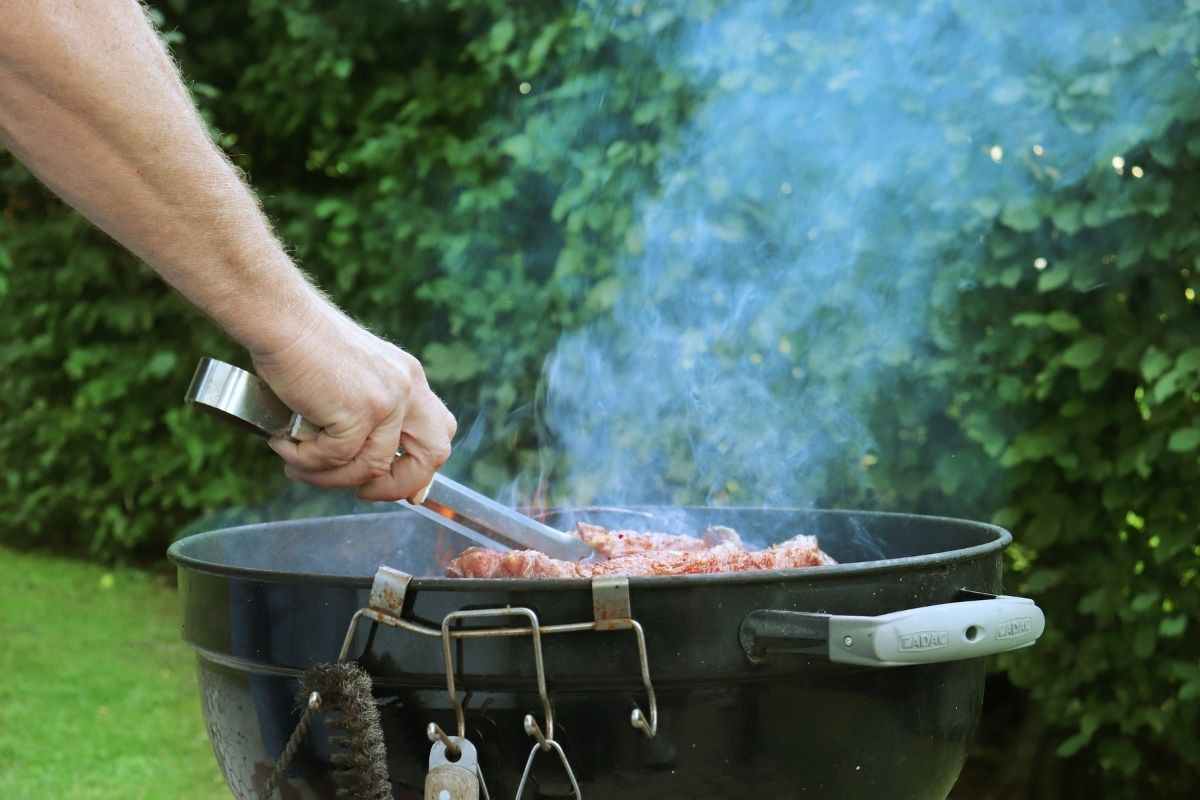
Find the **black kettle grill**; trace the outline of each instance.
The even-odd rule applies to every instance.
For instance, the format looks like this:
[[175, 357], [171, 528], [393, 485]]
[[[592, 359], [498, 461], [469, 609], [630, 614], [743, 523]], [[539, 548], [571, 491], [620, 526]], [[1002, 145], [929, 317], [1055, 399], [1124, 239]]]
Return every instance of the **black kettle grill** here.
[[[612, 527], [692, 532], [710, 525], [728, 525], [756, 544], [776, 543], [799, 533], [815, 534], [839, 565], [795, 570], [678, 577], [580, 580], [467, 580], [438, 577], [447, 557], [474, 543], [409, 510], [257, 525], [199, 534], [177, 542], [169, 551], [179, 570], [185, 637], [195, 648], [208, 733], [229, 786], [237, 798], [261, 797], [302, 713], [297, 686], [305, 668], [344, 657], [369, 672], [386, 746], [386, 768], [394, 799], [421, 798], [431, 759], [429, 731], [451, 744], [461, 735], [473, 746], [485, 797], [564, 798], [880, 798], [945, 798], [956, 781], [981, 710], [987, 654], [1031, 645], [1043, 630], [1043, 613], [1029, 600], [1000, 596], [1002, 551], [1012, 537], [996, 526], [952, 519], [855, 512], [709, 508], [563, 511], [544, 520], [562, 530], [581, 519]], [[334, 798], [335, 746], [319, 711], [294, 751], [279, 797]]]

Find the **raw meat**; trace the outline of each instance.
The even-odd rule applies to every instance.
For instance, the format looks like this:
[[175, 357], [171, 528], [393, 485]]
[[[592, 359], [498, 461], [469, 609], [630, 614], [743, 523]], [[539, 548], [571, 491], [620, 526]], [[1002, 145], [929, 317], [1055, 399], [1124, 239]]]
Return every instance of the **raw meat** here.
[[447, 574], [452, 577], [489, 578], [588, 578], [599, 575], [666, 576], [783, 569], [837, 564], [834, 560], [821, 550], [815, 537], [802, 535], [762, 550], [748, 550], [733, 529], [716, 526], [707, 529], [702, 538], [675, 534], [611, 530], [580, 522], [575, 532], [596, 551], [598, 559], [573, 562], [554, 559], [538, 551], [526, 550], [501, 553], [481, 548], [469, 548], [448, 565]]

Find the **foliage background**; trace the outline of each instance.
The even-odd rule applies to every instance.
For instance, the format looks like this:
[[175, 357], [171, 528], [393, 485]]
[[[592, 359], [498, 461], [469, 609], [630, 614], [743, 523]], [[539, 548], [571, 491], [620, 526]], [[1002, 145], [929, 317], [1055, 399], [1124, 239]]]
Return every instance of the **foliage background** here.
[[[1038, 598], [1051, 624], [1038, 648], [1004, 660], [1003, 720], [1020, 734], [984, 733], [1006, 755], [991, 773], [996, 797], [1184, 796], [1200, 777], [1199, 537], [1195, 494], [1200, 436], [1200, 323], [1193, 290], [1200, 267], [1200, 98], [1195, 59], [1200, 47], [1197, 3], [1159, 5], [1137, 37], [1081, 61], [1080, 72], [1023, 87], [1039, 102], [1067, 117], [1147, 62], [1171, 58], [1185, 65], [1153, 109], [1122, 130], [1123, 169], [1101, 160], [1065, 186], [1025, 156], [1037, 192], [976, 199], [969, 225], [935, 232], [947, 260], [929, 291], [934, 312], [918, 347], [891, 365], [888, 396], [872, 406], [873, 452], [850, 454], [819, 495], [821, 503], [989, 517], [1017, 533], [1010, 555], [1010, 590]], [[714, 10], [705, 4], [416, 3], [253, 0], [244, 5], [167, 0], [154, 9], [219, 141], [250, 178], [296, 257], [348, 310], [421, 355], [436, 387], [467, 425], [452, 467], [484, 489], [504, 491], [517, 474], [554, 476], [558, 464], [539, 448], [542, 365], [562, 333], [610, 316], [621, 288], [620, 261], [640, 248], [637, 206], [712, 85], [682, 74], [651, 48]], [[0, 164], [0, 364], [1, 540], [74, 549], [108, 561], [158, 554], [179, 531], [228, 509], [257, 505], [260, 514], [305, 513], [310, 495], [285, 491], [266, 448], [184, 412], [179, 401], [194, 363], [203, 353], [239, 360], [228, 342], [131, 258], [46, 193], [7, 157]], [[836, 392], [843, 373], [818, 351], [804, 363]], [[971, 15], [971, 7], [934, 2], [940, 13]]]

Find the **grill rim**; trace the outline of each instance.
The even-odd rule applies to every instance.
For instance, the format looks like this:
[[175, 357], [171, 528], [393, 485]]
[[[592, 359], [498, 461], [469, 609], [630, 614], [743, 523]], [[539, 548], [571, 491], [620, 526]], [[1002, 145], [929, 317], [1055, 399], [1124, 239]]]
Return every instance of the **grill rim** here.
[[[904, 520], [916, 523], [950, 524], [963, 529], [974, 529], [993, 538], [981, 544], [913, 556], [803, 568], [676, 576], [630, 576], [630, 588], [644, 589], [725, 586], [777, 582], [814, 582], [921, 569], [980, 558], [1004, 549], [1012, 542], [1012, 534], [1002, 527], [989, 523], [943, 516], [842, 509], [807, 509], [780, 507], [767, 510], [783, 513]], [[168, 559], [178, 567], [209, 574], [272, 583], [304, 583], [369, 590], [374, 575], [351, 576], [314, 572], [272, 570], [218, 563], [188, 555], [185, 551], [216, 537], [244, 535], [247, 530], [265, 531], [302, 524], [336, 523], [358, 518], [394, 516], [402, 512], [392, 511], [374, 514], [339, 515], [243, 525], [197, 533], [176, 541], [167, 550]], [[591, 582], [587, 578], [521, 579], [452, 578], [441, 576], [414, 576], [410, 590], [457, 591], [575, 591], [588, 589]], [[750, 507], [720, 507], [721, 512], [760, 511], [765, 509]], [[563, 509], [560, 513], [580, 514], [588, 510], [584, 509]], [[653, 510], [654, 506], [628, 508], [632, 512]]]

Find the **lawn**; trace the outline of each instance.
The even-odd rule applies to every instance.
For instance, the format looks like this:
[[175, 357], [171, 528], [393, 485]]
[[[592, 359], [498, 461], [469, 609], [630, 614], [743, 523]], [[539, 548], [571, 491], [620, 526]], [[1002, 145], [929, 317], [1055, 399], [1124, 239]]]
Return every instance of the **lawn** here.
[[229, 798], [204, 732], [190, 649], [180, 640], [176, 593], [164, 578], [135, 570], [112, 570], [68, 559], [20, 553], [0, 547], [0, 798], [7, 800], [97, 798], [164, 798], [175, 799]]

